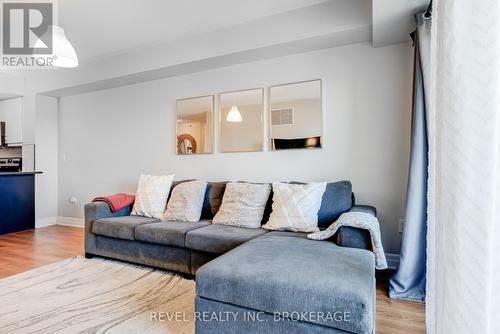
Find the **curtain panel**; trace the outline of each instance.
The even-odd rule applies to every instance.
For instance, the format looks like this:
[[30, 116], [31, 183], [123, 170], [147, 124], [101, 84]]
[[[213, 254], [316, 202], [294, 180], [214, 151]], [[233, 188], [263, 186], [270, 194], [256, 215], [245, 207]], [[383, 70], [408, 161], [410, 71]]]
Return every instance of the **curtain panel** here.
[[428, 252], [426, 323], [428, 333], [500, 333], [500, 117], [500, 1], [494, 0], [435, 0], [433, 11], [431, 61], [431, 81], [435, 88], [429, 106], [429, 173]]
[[426, 97], [429, 94], [426, 81], [429, 69], [430, 23], [423, 18], [423, 13], [416, 14], [417, 30], [413, 35], [414, 43], [414, 73], [412, 119], [410, 164], [406, 203], [405, 224], [400, 255], [400, 262], [396, 272], [391, 278], [389, 284], [389, 294], [391, 298], [423, 302], [425, 301], [426, 272], [427, 198], [428, 170], [428, 146]]

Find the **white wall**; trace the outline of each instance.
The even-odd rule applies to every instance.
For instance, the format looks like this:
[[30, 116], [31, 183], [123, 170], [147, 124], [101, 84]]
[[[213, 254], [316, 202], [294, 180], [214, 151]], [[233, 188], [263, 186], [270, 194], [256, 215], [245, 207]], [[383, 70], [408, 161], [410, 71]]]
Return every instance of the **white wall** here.
[[23, 76], [13, 75], [5, 73], [0, 73], [0, 96], [2, 99], [5, 98], [19, 96], [23, 96], [25, 93], [25, 80]]
[[[59, 216], [83, 217], [83, 204], [94, 196], [124, 191], [134, 193], [139, 173], [176, 173], [176, 180], [195, 177], [210, 180], [289, 181], [338, 180], [351, 179], [358, 203], [372, 204], [378, 208], [386, 250], [391, 253], [398, 253], [400, 241], [398, 230], [398, 218], [403, 216], [408, 165], [411, 93], [412, 49], [408, 42], [375, 49], [365, 43], [250, 63], [140, 84], [62, 98], [60, 102], [59, 131]], [[180, 97], [204, 95], [255, 87], [262, 87], [317, 78], [323, 78], [324, 148], [320, 150], [269, 151], [250, 153], [220, 153], [205, 155], [175, 156], [175, 100]], [[266, 105], [264, 122], [266, 128], [264, 144], [268, 147], [268, 113]], [[78, 197], [77, 207], [67, 203], [70, 196]], [[214, 131], [218, 133], [217, 119]]]
[[35, 175], [35, 226], [40, 227], [56, 223], [58, 212], [58, 103], [57, 98], [42, 96], [36, 96], [36, 103], [35, 126], [36, 150], [35, 167], [37, 171], [42, 171], [42, 174]]

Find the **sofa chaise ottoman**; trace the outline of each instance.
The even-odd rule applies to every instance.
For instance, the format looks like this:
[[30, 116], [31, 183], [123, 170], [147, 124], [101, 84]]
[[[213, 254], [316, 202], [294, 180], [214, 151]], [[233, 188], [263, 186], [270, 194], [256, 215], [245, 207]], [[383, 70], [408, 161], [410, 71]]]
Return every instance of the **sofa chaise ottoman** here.
[[[196, 333], [326, 333], [372, 333], [374, 325], [375, 299], [375, 267], [373, 253], [361, 249], [340, 247], [331, 242], [310, 240], [300, 233], [271, 232], [247, 242], [201, 267], [196, 274], [196, 310], [199, 315], [196, 319]], [[225, 321], [214, 321], [202, 317], [206, 314], [227, 314], [236, 314], [238, 318]]]

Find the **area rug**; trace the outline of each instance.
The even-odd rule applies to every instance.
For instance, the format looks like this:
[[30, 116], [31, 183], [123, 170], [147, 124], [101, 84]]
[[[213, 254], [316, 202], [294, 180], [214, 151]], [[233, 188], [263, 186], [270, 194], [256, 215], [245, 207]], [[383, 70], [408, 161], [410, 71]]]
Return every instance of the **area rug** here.
[[87, 259], [80, 257], [75, 257], [0, 280], [0, 333], [170, 333], [194, 333], [194, 309], [195, 281], [184, 279], [180, 276], [164, 271], [101, 258]]

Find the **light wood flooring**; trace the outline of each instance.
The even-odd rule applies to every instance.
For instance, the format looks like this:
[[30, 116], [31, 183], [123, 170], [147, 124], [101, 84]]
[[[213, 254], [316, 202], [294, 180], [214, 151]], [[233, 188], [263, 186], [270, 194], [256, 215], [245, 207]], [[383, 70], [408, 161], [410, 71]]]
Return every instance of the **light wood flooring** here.
[[[84, 251], [83, 240], [83, 229], [79, 228], [63, 226], [51, 226], [42, 228], [0, 236], [0, 278], [12, 275], [78, 255], [83, 255]], [[391, 334], [396, 333], [425, 333], [424, 305], [410, 302], [392, 300], [387, 297], [387, 285], [390, 272], [382, 272], [377, 274], [377, 318], [376, 329], [377, 333]]]

